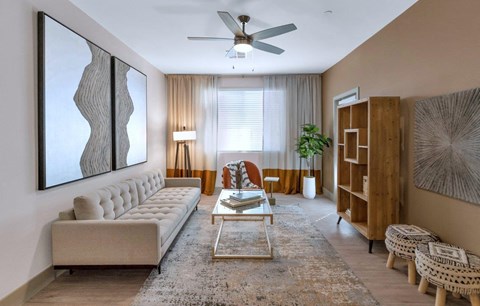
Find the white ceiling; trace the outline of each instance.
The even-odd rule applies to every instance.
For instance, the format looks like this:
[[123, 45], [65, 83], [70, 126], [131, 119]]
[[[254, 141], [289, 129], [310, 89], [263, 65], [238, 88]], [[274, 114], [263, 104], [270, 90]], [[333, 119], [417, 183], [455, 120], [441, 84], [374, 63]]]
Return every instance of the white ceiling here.
[[[246, 0], [69, 0], [131, 48], [163, 72], [167, 74], [254, 74], [321, 73], [336, 63], [414, 4], [417, 0]], [[286, 50], [282, 55], [276, 55], [254, 49], [250, 59], [231, 59], [225, 57], [226, 50], [231, 49], [232, 43], [228, 41], [189, 41], [186, 36], [234, 37], [218, 16], [216, 11], [228, 11], [235, 19], [242, 14], [248, 15], [252, 18], [246, 26], [246, 32], [250, 34], [264, 29], [294, 22], [298, 29], [280, 36], [263, 40], [263, 42], [272, 44]]]

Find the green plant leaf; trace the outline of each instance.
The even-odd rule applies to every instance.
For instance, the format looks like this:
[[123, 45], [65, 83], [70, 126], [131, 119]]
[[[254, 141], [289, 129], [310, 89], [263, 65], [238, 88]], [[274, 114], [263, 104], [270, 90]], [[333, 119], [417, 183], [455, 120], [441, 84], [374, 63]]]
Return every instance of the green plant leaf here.
[[295, 146], [295, 150], [301, 158], [305, 158], [310, 171], [310, 160], [316, 155], [322, 155], [325, 147], [329, 147], [332, 140], [324, 135], [319, 133], [320, 129], [314, 124], [309, 123], [301, 126], [302, 130], [301, 136], [297, 140], [297, 142]]

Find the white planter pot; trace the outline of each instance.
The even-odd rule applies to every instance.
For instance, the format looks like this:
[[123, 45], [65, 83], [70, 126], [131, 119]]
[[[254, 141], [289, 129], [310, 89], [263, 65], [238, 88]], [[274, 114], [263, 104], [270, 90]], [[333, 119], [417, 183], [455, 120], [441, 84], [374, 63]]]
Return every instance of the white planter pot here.
[[315, 177], [304, 177], [303, 180], [303, 196], [308, 199], [314, 199], [316, 194]]

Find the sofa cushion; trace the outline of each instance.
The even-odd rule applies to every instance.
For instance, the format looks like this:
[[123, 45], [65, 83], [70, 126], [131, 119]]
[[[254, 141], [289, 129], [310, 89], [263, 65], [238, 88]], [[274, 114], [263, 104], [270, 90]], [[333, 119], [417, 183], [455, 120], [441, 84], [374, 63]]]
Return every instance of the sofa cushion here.
[[161, 170], [151, 171], [146, 173], [135, 179], [136, 185], [138, 191], [139, 199], [139, 203], [143, 203], [147, 199], [161, 189], [165, 187], [165, 181]]
[[117, 218], [133, 207], [138, 206], [138, 195], [135, 182], [131, 180], [130, 180], [102, 188], [83, 196], [76, 197], [74, 200], [74, 209], [76, 220], [112, 220]]
[[143, 204], [132, 209], [118, 218], [121, 220], [150, 220], [155, 219], [159, 221], [160, 226], [161, 244], [168, 240], [168, 239], [176, 227], [180, 222], [182, 218], [186, 215], [187, 211], [187, 206], [182, 204]]
[[168, 187], [162, 189], [148, 199], [143, 205], [148, 203], [149, 204], [165, 203], [172, 204], [181, 204], [185, 205], [189, 208], [191, 208], [197, 204], [200, 198], [201, 194], [200, 188], [190, 187]]
[[74, 210], [70, 208], [70, 209], [59, 212], [59, 220], [74, 220], [76, 219]]

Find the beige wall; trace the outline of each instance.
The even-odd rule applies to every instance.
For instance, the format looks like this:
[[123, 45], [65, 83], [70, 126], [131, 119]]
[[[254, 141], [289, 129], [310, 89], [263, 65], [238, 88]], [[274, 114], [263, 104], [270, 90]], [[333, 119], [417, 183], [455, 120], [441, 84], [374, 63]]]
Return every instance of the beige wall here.
[[[74, 6], [68, 1], [30, 0], [0, 0], [0, 68], [0, 237], [0, 301], [7, 295], [49, 267], [51, 262], [50, 224], [58, 217], [58, 211], [72, 207], [72, 198], [85, 192], [138, 174], [152, 167], [159, 167], [165, 170], [166, 105], [164, 79], [163, 74]], [[105, 174], [45, 191], [37, 191], [37, 95], [36, 61], [37, 41], [36, 10], [42, 10], [98, 45], [146, 74], [148, 78], [148, 163]]]
[[[470, 249], [480, 255], [480, 205], [471, 204], [416, 188], [413, 183], [413, 152], [414, 104], [416, 100], [480, 86], [480, 19], [477, 14], [480, 10], [480, 0], [420, 0], [411, 8], [326, 72], [323, 76], [323, 129], [328, 136], [333, 134], [332, 102], [333, 97], [356, 86], [360, 87], [361, 98], [373, 95], [397, 95], [401, 97], [401, 115], [405, 123], [404, 134], [404, 149], [401, 153], [401, 176], [403, 180], [401, 212], [403, 221], [427, 227], [437, 232], [443, 240]], [[328, 190], [333, 190], [333, 162], [332, 151], [324, 157], [324, 185]]]

